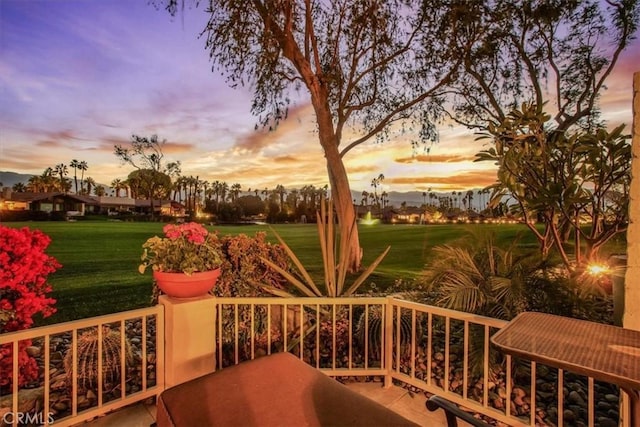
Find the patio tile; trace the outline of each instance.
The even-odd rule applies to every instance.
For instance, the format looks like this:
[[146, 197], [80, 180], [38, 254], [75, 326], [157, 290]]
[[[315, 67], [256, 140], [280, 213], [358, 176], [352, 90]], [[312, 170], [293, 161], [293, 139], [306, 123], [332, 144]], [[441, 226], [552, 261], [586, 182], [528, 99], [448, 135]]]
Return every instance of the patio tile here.
[[383, 388], [383, 384], [379, 382], [353, 382], [344, 384], [349, 388], [387, 407], [407, 394], [407, 390], [394, 386], [388, 389]]
[[149, 427], [155, 420], [156, 409], [155, 405], [149, 405], [141, 403], [125, 407], [102, 416], [77, 425], [75, 427], [85, 426], [89, 425], [92, 427], [120, 427], [124, 426], [131, 427]]
[[[443, 411], [430, 412], [425, 407], [426, 397], [422, 394], [411, 393], [402, 387], [394, 386], [388, 389], [383, 388], [381, 383], [370, 383], [347, 383], [346, 385], [353, 390], [387, 407], [395, 412], [416, 423], [426, 427], [442, 426], [446, 426], [446, 419]], [[459, 421], [458, 426], [465, 427], [469, 424]]]

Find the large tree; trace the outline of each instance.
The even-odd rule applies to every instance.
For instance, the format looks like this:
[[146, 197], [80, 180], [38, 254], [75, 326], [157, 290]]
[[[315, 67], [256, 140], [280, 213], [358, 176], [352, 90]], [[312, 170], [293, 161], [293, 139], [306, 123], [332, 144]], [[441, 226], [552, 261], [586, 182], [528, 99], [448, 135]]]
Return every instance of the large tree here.
[[136, 135], [132, 135], [130, 143], [131, 147], [125, 147], [119, 144], [114, 146], [114, 154], [123, 162], [132, 166], [140, 172], [133, 179], [130, 173], [128, 180], [133, 189], [134, 181], [139, 188], [144, 189], [144, 193], [150, 201], [151, 214], [151, 218], [154, 218], [154, 198], [159, 197], [159, 193], [166, 194], [160, 190], [165, 188], [167, 197], [170, 190], [171, 176], [177, 176], [180, 172], [180, 162], [173, 162], [165, 163], [162, 148], [166, 144], [166, 140], [159, 141], [157, 134], [150, 137], [141, 137]]
[[[494, 138], [495, 148], [480, 154], [480, 158], [496, 161], [499, 165], [498, 182], [492, 195], [492, 204], [498, 204], [507, 195], [518, 202], [526, 218], [537, 216], [546, 226], [541, 234], [531, 227], [540, 243], [543, 255], [547, 255], [552, 245], [556, 245], [565, 262], [570, 263], [561, 246], [572, 228], [588, 246], [585, 259], [594, 257], [599, 247], [614, 234], [624, 231], [628, 172], [629, 150], [619, 128], [607, 134], [600, 116], [599, 101], [606, 88], [605, 82], [618, 62], [620, 55], [635, 36], [640, 15], [639, 0], [576, 1], [497, 0], [482, 3], [480, 18], [475, 28], [481, 36], [470, 33], [473, 49], [464, 49], [463, 67], [449, 93], [448, 111], [454, 120], [471, 128], [485, 131]], [[578, 223], [583, 214], [593, 221], [592, 233], [585, 235]], [[580, 262], [581, 257], [577, 246], [576, 260]]]
[[[318, 138], [324, 152], [328, 174], [342, 237], [350, 236], [350, 270], [356, 270], [360, 267], [361, 253], [348, 177], [343, 160], [345, 155], [355, 147], [367, 141], [385, 139], [401, 129], [408, 119], [416, 119], [421, 126], [414, 131], [415, 142], [435, 139], [434, 118], [440, 114], [441, 101], [437, 96], [445, 85], [450, 83], [460, 61], [460, 46], [468, 42], [468, 27], [474, 25], [474, 5], [463, 1], [435, 1], [415, 2], [399, 0], [378, 1], [332, 0], [284, 0], [280, 1], [210, 0], [208, 6], [209, 20], [204, 32], [210, 56], [232, 86], [250, 84], [254, 94], [252, 112], [258, 116], [262, 125], [272, 127], [287, 116], [287, 107], [294, 91], [299, 91], [297, 98], [311, 103], [315, 114]], [[184, 6], [184, 0], [156, 0], [174, 14]]]
[[[550, 117], [557, 136], [574, 127], [593, 129], [600, 125], [598, 101], [606, 88], [605, 84], [623, 51], [634, 37], [640, 17], [639, 0], [494, 0], [480, 3], [477, 25], [467, 34], [470, 38], [459, 47], [464, 60], [462, 70], [448, 95], [453, 119], [472, 128], [486, 130], [489, 124], [502, 124], [510, 112], [526, 102], [543, 107]], [[473, 43], [472, 49], [466, 49], [469, 43]]]
[[[523, 107], [522, 111], [514, 110], [500, 126], [490, 126], [489, 135], [496, 141], [496, 145], [478, 154], [479, 159], [493, 161], [498, 164], [498, 181], [493, 188], [499, 197], [508, 196], [515, 204], [525, 223], [537, 238], [542, 256], [546, 258], [554, 246], [568, 268], [583, 266], [586, 262], [598, 260], [598, 250], [613, 237], [625, 231], [628, 223], [628, 206], [631, 159], [631, 148], [628, 141], [629, 137], [622, 134], [623, 125], [619, 126], [611, 132], [601, 129], [594, 133], [581, 132], [572, 134], [551, 135], [554, 131], [545, 128], [550, 117], [541, 111], [541, 107], [529, 104]], [[572, 230], [575, 237], [575, 259], [570, 259], [564, 245]], [[540, 231], [535, 223], [538, 219], [545, 225]], [[590, 227], [583, 227], [584, 220], [590, 222]], [[581, 242], [585, 247], [585, 252], [581, 253]]]

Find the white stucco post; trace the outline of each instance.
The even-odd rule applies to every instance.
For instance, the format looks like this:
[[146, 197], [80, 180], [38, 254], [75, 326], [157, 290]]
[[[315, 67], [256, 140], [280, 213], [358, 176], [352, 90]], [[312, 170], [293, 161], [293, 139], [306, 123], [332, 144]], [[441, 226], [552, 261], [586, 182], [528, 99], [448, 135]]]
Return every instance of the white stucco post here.
[[[629, 209], [629, 225], [627, 231], [627, 264], [624, 285], [624, 300], [623, 327], [640, 331], [640, 197], [640, 72], [635, 72], [633, 78], [633, 90], [632, 113], [633, 118], [632, 131], [632, 149], [630, 194]], [[620, 410], [620, 424], [624, 427], [631, 426], [628, 395], [622, 393], [622, 404]]]
[[195, 299], [177, 299], [161, 295], [158, 302], [165, 307], [165, 358], [164, 362], [165, 382], [167, 388], [190, 380], [214, 371], [215, 367], [215, 328], [216, 310], [215, 299], [211, 294]]
[[632, 157], [629, 211], [629, 224], [627, 232], [627, 266], [625, 278], [625, 310], [623, 320], [624, 327], [640, 331], [640, 71], [634, 74], [633, 83], [633, 108], [632, 143]]

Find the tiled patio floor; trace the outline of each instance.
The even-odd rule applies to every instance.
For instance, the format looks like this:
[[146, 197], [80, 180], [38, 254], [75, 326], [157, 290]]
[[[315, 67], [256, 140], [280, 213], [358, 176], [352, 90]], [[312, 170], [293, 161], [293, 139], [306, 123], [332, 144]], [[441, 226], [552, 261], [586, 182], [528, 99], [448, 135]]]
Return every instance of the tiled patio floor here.
[[[429, 412], [425, 406], [425, 397], [421, 394], [413, 394], [400, 387], [394, 386], [389, 389], [382, 388], [381, 383], [350, 383], [346, 385], [353, 390], [391, 409], [397, 413], [423, 426], [438, 427], [445, 427], [446, 423], [443, 411]], [[156, 405], [139, 404], [124, 408], [107, 415], [82, 424], [80, 426], [103, 427], [148, 427], [155, 421]], [[458, 426], [465, 427], [470, 425], [459, 420]]]

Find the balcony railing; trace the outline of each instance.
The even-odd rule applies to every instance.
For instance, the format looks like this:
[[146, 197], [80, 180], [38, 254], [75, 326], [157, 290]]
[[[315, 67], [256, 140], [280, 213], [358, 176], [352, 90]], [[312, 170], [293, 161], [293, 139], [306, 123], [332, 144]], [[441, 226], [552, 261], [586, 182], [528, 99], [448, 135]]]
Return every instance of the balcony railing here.
[[609, 425], [618, 421], [619, 392], [616, 386], [509, 356], [503, 354], [490, 343], [490, 337], [505, 325], [506, 321], [450, 310], [389, 297], [373, 298], [217, 298], [216, 365], [218, 369], [276, 351], [288, 351], [333, 377], [381, 377], [387, 386], [396, 381], [426, 392], [440, 395], [468, 409], [509, 425]]
[[[64, 323], [0, 335], [1, 358], [11, 354], [11, 383], [0, 388], [0, 425], [45, 425], [68, 426], [106, 413], [121, 407], [153, 397], [164, 389], [164, 311], [162, 305]], [[20, 348], [37, 361], [38, 379], [21, 387], [15, 379], [20, 377], [25, 361], [18, 362]], [[1, 372], [0, 377], [9, 378], [9, 372]]]
[[[278, 351], [287, 351], [341, 381], [356, 377], [404, 384], [412, 389], [440, 395], [470, 410], [510, 425], [573, 425], [581, 423], [591, 426], [618, 421], [618, 391], [614, 386], [506, 356], [491, 345], [489, 338], [507, 322], [499, 320], [425, 305], [390, 297], [361, 297], [355, 298], [212, 298], [211, 307], [216, 313], [213, 329], [199, 331], [198, 340], [213, 340], [216, 370]], [[26, 396], [34, 393], [14, 381], [11, 388], [0, 388], [0, 414], [9, 423], [18, 424], [17, 414], [28, 414], [40, 424], [70, 425], [155, 395], [164, 390], [165, 343], [164, 306], [159, 306], [1, 335], [0, 346], [13, 348], [13, 379], [19, 376], [17, 350], [26, 346], [37, 359], [40, 372], [39, 381], [27, 386], [37, 389], [35, 403]], [[92, 377], [83, 371], [87, 340], [94, 345], [89, 354], [103, 354], [96, 362]], [[108, 353], [108, 337], [115, 337], [118, 345]], [[108, 369], [117, 373], [109, 377]]]

